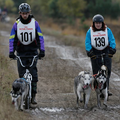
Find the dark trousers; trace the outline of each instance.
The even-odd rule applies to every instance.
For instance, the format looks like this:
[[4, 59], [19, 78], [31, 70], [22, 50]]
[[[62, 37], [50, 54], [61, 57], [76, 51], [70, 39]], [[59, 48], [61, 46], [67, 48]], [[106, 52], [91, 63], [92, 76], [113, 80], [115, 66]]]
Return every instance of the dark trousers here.
[[104, 58], [104, 62], [103, 64], [101, 59], [102, 58], [91, 59], [92, 68], [93, 74], [97, 74], [99, 70], [100, 70], [102, 65], [104, 64], [107, 68], [108, 70], [107, 84], [108, 89], [109, 91], [109, 80], [111, 73], [112, 59], [108, 57], [106, 57]]
[[[36, 64], [37, 66], [37, 60], [35, 60], [33, 66], [29, 67], [22, 67], [20, 62], [18, 59], [17, 62], [19, 77], [22, 78], [23, 77], [26, 71], [27, 68], [30, 72], [32, 76], [32, 80], [31, 84], [32, 88], [32, 93], [35, 93], [36, 95], [37, 91], [37, 86], [38, 78], [37, 69]], [[24, 66], [29, 66], [32, 62], [32, 58], [21, 58], [21, 60]]]

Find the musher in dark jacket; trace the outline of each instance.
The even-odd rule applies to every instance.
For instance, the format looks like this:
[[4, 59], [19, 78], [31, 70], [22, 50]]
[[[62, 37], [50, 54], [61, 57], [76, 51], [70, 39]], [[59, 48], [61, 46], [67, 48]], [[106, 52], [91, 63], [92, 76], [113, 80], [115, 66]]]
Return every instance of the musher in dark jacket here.
[[[45, 56], [44, 40], [40, 27], [38, 23], [35, 19], [30, 13], [31, 12], [30, 5], [26, 3], [21, 3], [19, 7], [19, 12], [20, 16], [16, 19], [16, 22], [15, 22], [11, 31], [9, 42], [9, 57], [14, 59], [16, 57], [15, 52], [16, 50], [16, 54], [19, 56], [33, 56], [38, 55], [39, 59], [40, 59]], [[37, 60], [36, 60], [31, 68], [29, 68], [29, 70], [32, 75], [32, 84], [31, 82], [32, 88], [32, 98], [31, 103], [33, 104], [37, 104], [35, 98], [37, 91], [37, 86], [38, 78], [37, 69], [36, 64], [37, 66]], [[22, 67], [18, 59], [17, 63], [19, 76], [21, 78], [23, 77], [25, 72], [26, 72], [26, 68]], [[24, 65], [27, 65], [29, 61], [29, 58], [23, 58], [22, 61]]]

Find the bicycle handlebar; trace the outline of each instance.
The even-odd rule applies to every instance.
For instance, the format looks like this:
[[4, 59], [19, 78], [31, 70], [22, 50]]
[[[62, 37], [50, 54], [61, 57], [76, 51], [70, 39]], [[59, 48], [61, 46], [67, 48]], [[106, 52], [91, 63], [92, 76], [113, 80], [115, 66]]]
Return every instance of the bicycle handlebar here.
[[96, 58], [101, 58], [102, 63], [104, 66], [104, 58], [109, 56], [107, 55], [109, 54], [103, 53], [99, 55], [96, 55]]
[[22, 67], [26, 67], [27, 66], [23, 65], [21, 58], [29, 58], [33, 57], [32, 63], [28, 66], [31, 67], [32, 67], [33, 64], [36, 59], [38, 59], [38, 55], [34, 55], [36, 56], [15, 56], [17, 57], [13, 60], [19, 60], [20, 63]]
[[100, 57], [104, 58], [102, 57], [108, 57], [108, 54], [104, 53], [103, 53], [99, 55], [96, 55], [96, 58], [102, 58]]

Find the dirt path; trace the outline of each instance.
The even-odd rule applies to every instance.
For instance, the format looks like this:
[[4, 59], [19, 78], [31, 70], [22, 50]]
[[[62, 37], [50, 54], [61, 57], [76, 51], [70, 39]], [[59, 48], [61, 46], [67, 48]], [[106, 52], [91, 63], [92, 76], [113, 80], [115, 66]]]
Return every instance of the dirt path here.
[[[83, 103], [81, 103], [79, 108], [76, 107], [76, 98], [73, 89], [73, 80], [81, 70], [87, 70], [91, 72], [91, 66], [89, 58], [85, 55], [82, 54], [79, 48], [65, 46], [60, 44], [58, 46], [58, 40], [54, 37], [45, 35], [45, 37], [46, 57], [42, 60], [38, 62], [38, 72], [39, 76], [38, 89], [37, 100], [38, 104], [37, 108], [28, 111], [32, 116], [31, 120], [97, 120], [102, 120], [100, 119], [107, 120], [119, 120], [120, 118], [120, 80], [118, 71], [112, 72], [111, 78], [110, 89], [113, 94], [113, 96], [109, 98], [108, 104], [108, 108], [106, 109], [103, 107], [102, 109], [98, 109], [96, 106], [96, 96], [95, 91], [92, 91], [92, 92], [89, 103], [89, 109], [84, 111], [83, 107]], [[9, 35], [5, 31], [1, 31], [0, 33], [4, 39], [4, 41], [1, 41], [2, 48], [2, 52], [4, 55], [8, 55], [8, 39]]]
[[83, 104], [80, 105], [80, 109], [76, 107], [76, 98], [73, 89], [73, 80], [76, 75], [82, 70], [87, 70], [91, 72], [91, 66], [89, 58], [81, 53], [79, 48], [65, 46], [56, 44], [56, 38], [49, 36], [45, 36], [46, 56], [43, 61], [40, 61], [38, 67], [39, 65], [39, 75], [43, 77], [39, 77], [38, 89], [38, 93], [37, 98], [39, 107], [34, 110], [32, 110], [32, 114], [33, 114], [41, 119], [60, 120], [90, 120], [90, 118], [93, 120], [99, 119], [98, 120], [104, 119], [107, 120], [107, 119], [112, 120], [119, 120], [120, 115], [120, 104], [119, 106], [120, 100], [120, 92], [119, 94], [120, 88], [120, 79], [118, 75], [113, 72], [112, 72], [110, 85], [111, 85], [110, 89], [113, 94], [113, 96], [109, 99], [108, 104], [109, 105], [108, 109], [102, 108], [104, 109], [97, 109], [96, 104], [96, 96], [95, 91], [92, 91], [92, 92], [89, 104], [89, 110], [84, 110], [83, 108]]

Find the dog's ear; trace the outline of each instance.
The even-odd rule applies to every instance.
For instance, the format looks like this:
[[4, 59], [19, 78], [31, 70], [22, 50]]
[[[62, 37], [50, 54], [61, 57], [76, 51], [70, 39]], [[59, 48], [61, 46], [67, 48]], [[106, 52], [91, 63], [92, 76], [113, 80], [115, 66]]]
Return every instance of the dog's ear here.
[[81, 74], [81, 78], [84, 78], [86, 76], [82, 75]]
[[107, 76], [107, 71], [105, 70], [101, 70], [101, 74], [105, 76]]
[[82, 75], [78, 75], [77, 78], [79, 82], [83, 80], [82, 79], [85, 77]]
[[80, 81], [82, 76], [80, 74], [78, 77], [79, 82]]
[[104, 70], [102, 71], [104, 75], [106, 75], [106, 71]]
[[90, 72], [86, 71], [84, 71], [84, 74], [90, 74]]

